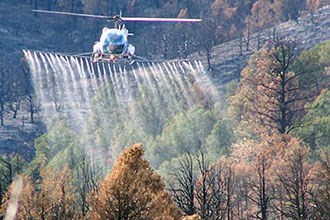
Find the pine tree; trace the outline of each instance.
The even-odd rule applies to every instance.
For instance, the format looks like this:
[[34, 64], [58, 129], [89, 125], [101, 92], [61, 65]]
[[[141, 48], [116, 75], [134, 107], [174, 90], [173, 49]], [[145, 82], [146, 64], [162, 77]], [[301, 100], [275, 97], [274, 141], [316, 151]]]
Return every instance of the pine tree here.
[[91, 219], [138, 220], [144, 219], [157, 220], [180, 219], [180, 214], [170, 196], [165, 190], [165, 186], [160, 176], [153, 171], [148, 161], [143, 158], [143, 153], [142, 144], [135, 144], [126, 149], [120, 156], [111, 173], [101, 183], [99, 189], [90, 193], [90, 210], [89, 215]]
[[248, 65], [242, 72], [241, 86], [237, 91], [236, 95], [232, 97], [231, 103], [235, 106], [239, 106], [233, 111], [239, 116], [238, 120], [241, 121], [241, 128], [245, 130], [252, 125], [255, 133], [270, 133], [277, 132], [283, 134], [288, 133], [297, 127], [297, 122], [305, 113], [305, 104], [311, 101], [315, 92], [305, 92], [314, 90], [315, 84], [304, 79], [313, 77], [307, 72], [293, 72], [292, 69], [293, 64], [296, 59], [296, 45], [294, 41], [284, 40], [278, 42], [273, 45], [270, 43], [261, 50], [252, 56]]

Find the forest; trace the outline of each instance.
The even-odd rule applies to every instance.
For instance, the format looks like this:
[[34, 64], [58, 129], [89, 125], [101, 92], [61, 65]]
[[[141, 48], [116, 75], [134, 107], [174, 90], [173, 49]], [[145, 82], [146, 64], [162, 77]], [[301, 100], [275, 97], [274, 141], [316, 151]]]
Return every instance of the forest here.
[[[171, 104], [164, 87], [159, 89], [157, 99], [148, 92], [148, 88], [141, 88], [142, 94], [135, 99], [133, 114], [121, 105], [112, 101], [115, 94], [101, 92], [110, 88], [102, 87], [93, 98], [93, 102], [80, 131], [72, 130], [66, 118], [59, 111], [54, 115], [49, 115], [50, 123], [45, 133], [34, 140], [33, 156], [18, 152], [0, 155], [0, 219], [144, 219], [185, 220], [288, 219], [330, 219], [330, 41], [326, 41], [308, 50], [298, 50], [300, 42], [290, 39], [273, 38], [253, 53], [237, 79], [223, 85], [225, 92], [215, 97], [201, 85], [189, 84], [192, 102], [188, 104], [180, 99]], [[220, 74], [212, 69], [211, 56], [212, 47], [233, 39], [239, 39], [248, 48], [251, 34], [289, 20], [299, 21], [300, 15], [309, 15], [312, 24], [319, 8], [329, 4], [328, 0], [249, 0], [135, 1], [111, 1], [59, 0], [55, 1], [15, 0], [13, 4], [23, 4], [32, 8], [99, 14], [114, 14], [120, 11], [129, 16], [201, 17], [204, 21], [197, 29], [178, 25], [171, 32], [166, 25], [159, 31], [150, 26], [131, 26], [135, 33], [160, 32], [155, 38], [137, 37], [134, 44], [145, 46], [144, 55], [152, 54], [167, 59], [180, 57], [185, 58], [194, 53], [202, 53], [213, 80]], [[28, 112], [30, 123], [39, 123], [41, 107], [33, 85], [31, 71], [23, 58], [8, 60], [0, 52], [0, 121], [3, 126], [23, 111]], [[78, 35], [71, 36], [60, 46], [69, 50], [82, 42]], [[81, 26], [81, 32], [100, 29], [96, 21], [89, 21], [87, 26]], [[82, 21], [73, 19], [68, 26], [80, 25]], [[180, 90], [173, 87], [174, 97], [181, 97]], [[76, 44], [65, 47], [68, 40], [75, 40]], [[166, 105], [175, 108], [167, 111]]]

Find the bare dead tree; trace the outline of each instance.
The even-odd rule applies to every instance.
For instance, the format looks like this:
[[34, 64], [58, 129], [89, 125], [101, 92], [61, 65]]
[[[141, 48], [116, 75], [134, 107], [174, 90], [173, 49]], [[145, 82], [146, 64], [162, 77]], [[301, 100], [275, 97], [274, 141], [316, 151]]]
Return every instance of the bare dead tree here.
[[99, 182], [101, 181], [102, 175], [102, 168], [97, 166], [90, 158], [85, 150], [81, 149], [78, 154], [77, 159], [77, 166], [76, 166], [78, 186], [77, 187], [79, 197], [79, 203], [81, 211], [83, 216], [85, 216], [89, 210], [88, 200], [88, 195], [92, 190], [96, 191], [98, 187]]
[[179, 164], [179, 168], [172, 175], [175, 181], [174, 183], [172, 182], [169, 183], [171, 193], [172, 193], [174, 200], [180, 209], [187, 215], [191, 215], [196, 213], [196, 209], [194, 201], [195, 201], [195, 192], [196, 182], [197, 178], [194, 170], [194, 166], [193, 155], [188, 152], [184, 158], [180, 160]]

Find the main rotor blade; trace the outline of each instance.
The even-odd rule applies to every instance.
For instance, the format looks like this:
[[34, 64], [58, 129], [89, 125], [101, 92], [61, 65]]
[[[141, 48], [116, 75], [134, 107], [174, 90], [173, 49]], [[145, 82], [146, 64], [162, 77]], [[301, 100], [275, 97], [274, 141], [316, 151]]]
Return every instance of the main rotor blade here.
[[73, 16], [88, 17], [94, 18], [109, 19], [113, 19], [113, 17], [109, 16], [98, 15], [86, 14], [75, 13], [65, 12], [54, 11], [40, 10], [32, 10], [33, 12], [44, 13], [54, 14], [67, 15]]
[[89, 14], [85, 14], [66, 12], [55, 11], [41, 10], [33, 10], [31, 11], [41, 13], [56, 14], [63, 15], [78, 16], [83, 17], [98, 18], [112, 20], [119, 20], [131, 22], [200, 22], [203, 20], [201, 19], [197, 19], [177, 18], [157, 18], [137, 17], [130, 17], [110, 16], [97, 15]]
[[124, 21], [135, 22], [200, 22], [203, 20], [201, 19], [195, 19], [177, 18], [155, 18], [137, 17], [122, 17], [120, 18]]

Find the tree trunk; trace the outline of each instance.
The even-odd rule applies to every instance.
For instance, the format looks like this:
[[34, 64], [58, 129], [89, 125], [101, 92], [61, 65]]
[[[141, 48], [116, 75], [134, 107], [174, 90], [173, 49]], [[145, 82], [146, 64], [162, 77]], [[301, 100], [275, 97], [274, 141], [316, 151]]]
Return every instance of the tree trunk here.
[[0, 104], [0, 122], [1, 126], [4, 126], [4, 115], [5, 109], [4, 104], [2, 101]]
[[207, 48], [206, 49], [206, 54], [207, 60], [208, 70], [211, 70], [212, 69], [211, 62], [211, 49]]

